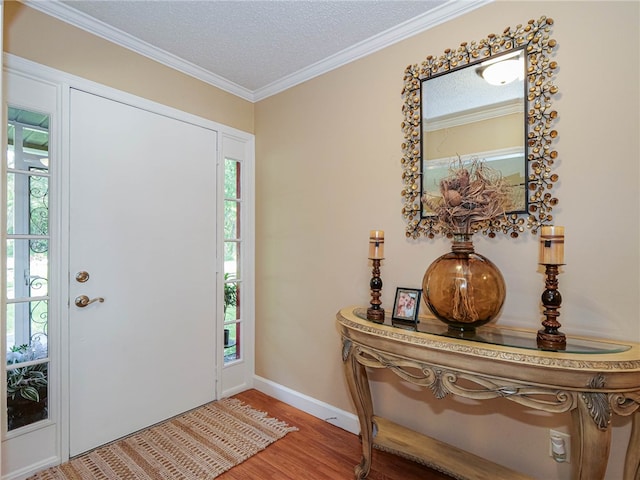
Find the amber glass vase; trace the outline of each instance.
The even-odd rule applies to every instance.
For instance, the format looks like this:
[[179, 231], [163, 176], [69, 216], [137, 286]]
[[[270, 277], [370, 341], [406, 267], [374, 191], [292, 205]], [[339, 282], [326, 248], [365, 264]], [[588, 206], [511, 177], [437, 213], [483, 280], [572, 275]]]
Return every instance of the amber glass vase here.
[[451, 251], [435, 260], [428, 268], [424, 276], [422, 286], [425, 301], [432, 313], [440, 320], [448, 324], [450, 330], [473, 331], [477, 327], [489, 322], [497, 316], [503, 305], [506, 295], [506, 289], [503, 277], [498, 268], [484, 256], [475, 253], [470, 234], [455, 234]]

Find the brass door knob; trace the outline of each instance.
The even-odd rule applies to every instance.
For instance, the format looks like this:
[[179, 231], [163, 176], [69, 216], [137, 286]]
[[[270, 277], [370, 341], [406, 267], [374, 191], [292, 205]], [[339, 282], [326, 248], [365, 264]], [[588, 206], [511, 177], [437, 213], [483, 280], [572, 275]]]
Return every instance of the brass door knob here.
[[83, 308], [95, 302], [103, 303], [105, 299], [101, 297], [97, 297], [92, 299], [85, 295], [81, 295], [75, 298], [75, 305], [78, 307]]

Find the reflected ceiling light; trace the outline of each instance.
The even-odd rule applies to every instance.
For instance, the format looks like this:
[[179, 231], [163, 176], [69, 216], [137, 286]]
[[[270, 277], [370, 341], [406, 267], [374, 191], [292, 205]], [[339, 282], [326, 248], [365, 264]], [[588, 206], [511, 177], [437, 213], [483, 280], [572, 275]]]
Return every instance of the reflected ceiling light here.
[[522, 57], [516, 58], [511, 56], [503, 59], [497, 59], [482, 63], [480, 67], [476, 71], [488, 84], [499, 86], [509, 84], [517, 79], [524, 80], [524, 62]]

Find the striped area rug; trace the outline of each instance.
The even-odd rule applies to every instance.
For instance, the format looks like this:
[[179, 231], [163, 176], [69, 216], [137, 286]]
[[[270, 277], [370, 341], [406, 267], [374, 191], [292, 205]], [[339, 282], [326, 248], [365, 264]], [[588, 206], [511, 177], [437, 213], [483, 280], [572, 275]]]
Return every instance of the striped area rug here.
[[77, 457], [59, 466], [50, 468], [33, 476], [28, 480], [96, 480], [100, 479], [153, 480], [205, 480], [214, 478], [237, 465], [297, 428], [288, 425], [235, 399], [224, 399], [206, 405]]

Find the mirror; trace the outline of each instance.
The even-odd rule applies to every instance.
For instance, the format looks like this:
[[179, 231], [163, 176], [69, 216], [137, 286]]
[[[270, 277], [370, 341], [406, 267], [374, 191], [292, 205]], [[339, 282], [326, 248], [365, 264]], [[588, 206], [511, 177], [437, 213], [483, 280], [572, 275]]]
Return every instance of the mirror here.
[[502, 35], [490, 35], [479, 42], [463, 43], [455, 50], [448, 49], [439, 57], [428, 56], [422, 63], [408, 66], [405, 71], [403, 95], [403, 185], [403, 215], [407, 221], [406, 236], [412, 238], [423, 236], [430, 238], [442, 233], [433, 212], [422, 200], [424, 195], [440, 196], [439, 182], [446, 176], [453, 161], [480, 159], [488, 166], [499, 171], [511, 186], [512, 198], [505, 216], [475, 225], [474, 230], [492, 237], [503, 233], [515, 238], [527, 228], [536, 233], [539, 227], [552, 222], [551, 209], [559, 201], [550, 193], [558, 177], [551, 168], [558, 154], [551, 147], [558, 133], [551, 127], [558, 113], [551, 109], [550, 97], [558, 91], [551, 81], [557, 65], [550, 57], [557, 43], [548, 37], [553, 19], [542, 17], [538, 21], [530, 20], [527, 24], [505, 29]]
[[[525, 98], [524, 79], [525, 73], [523, 49], [519, 49], [505, 55], [476, 64], [472, 64], [446, 74], [424, 79], [421, 84], [422, 128], [422, 170], [421, 197], [441, 198], [440, 181], [448, 175], [452, 157], [468, 164], [474, 158], [481, 158], [488, 167], [500, 171], [511, 190], [511, 200], [506, 212], [526, 212], [526, 170], [524, 134], [525, 130], [524, 112]], [[495, 83], [490, 83], [482, 76], [506, 65], [495, 79]], [[435, 214], [423, 201], [422, 216], [427, 217]]]

